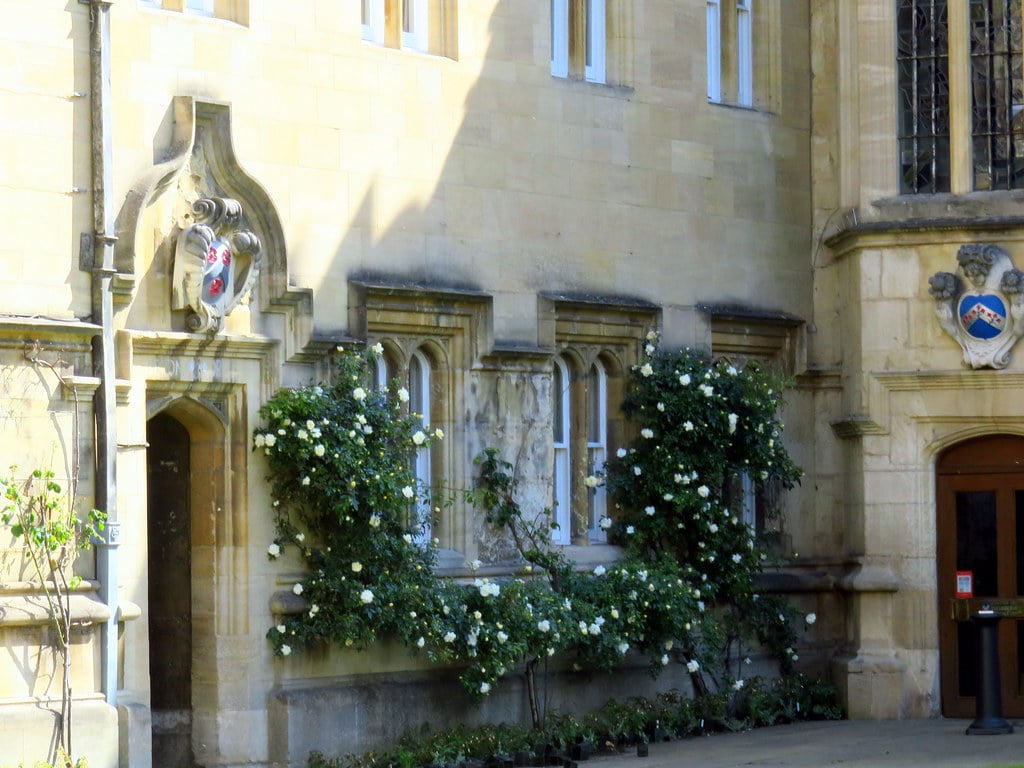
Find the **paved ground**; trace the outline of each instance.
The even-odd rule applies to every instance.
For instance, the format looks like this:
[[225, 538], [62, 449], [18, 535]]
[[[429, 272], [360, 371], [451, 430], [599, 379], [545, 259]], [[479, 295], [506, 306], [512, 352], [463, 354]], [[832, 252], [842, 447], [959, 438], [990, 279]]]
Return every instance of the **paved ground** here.
[[965, 735], [969, 720], [934, 719], [930, 720], [813, 722], [779, 726], [732, 734], [722, 734], [649, 745], [649, 757], [639, 758], [629, 753], [618, 756], [601, 756], [581, 764], [580, 768], [736, 768], [748, 766], [759, 768], [821, 768], [829, 765], [848, 768], [986, 768], [993, 766], [1024, 766], [1024, 722], [1014, 722], [1014, 734], [990, 736]]

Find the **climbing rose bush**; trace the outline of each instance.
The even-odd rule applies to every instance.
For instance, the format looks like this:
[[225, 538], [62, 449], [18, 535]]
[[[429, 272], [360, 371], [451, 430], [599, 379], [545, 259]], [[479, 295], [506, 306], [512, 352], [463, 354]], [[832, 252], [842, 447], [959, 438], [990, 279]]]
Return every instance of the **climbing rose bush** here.
[[[268, 461], [277, 535], [266, 551], [272, 561], [294, 547], [306, 565], [306, 576], [292, 588], [301, 609], [278, 617], [266, 634], [280, 657], [328, 643], [365, 650], [383, 636], [397, 637], [413, 654], [460, 667], [463, 685], [472, 696], [486, 696], [515, 665], [557, 655], [574, 657], [581, 666], [611, 669], [629, 652], [646, 653], [652, 673], [677, 660], [697, 675], [732, 635], [710, 609], [714, 600], [741, 592], [759, 565], [751, 533], [723, 503], [722, 484], [732, 467], [745, 467], [762, 479], [775, 475], [790, 483], [797, 475], [778, 441], [777, 396], [755, 376], [700, 363], [696, 356], [662, 357], [651, 342], [646, 360], [636, 369], [627, 407], [640, 426], [639, 440], [609, 464], [607, 482], [619, 509], [604, 524], [628, 551], [622, 561], [581, 573], [551, 541], [546, 526], [533, 527], [535, 546], [519, 548], [524, 560], [517, 573], [456, 580], [435, 575], [436, 541], [429, 539], [430, 489], [418, 486], [412, 467], [416, 449], [444, 437], [408, 410], [408, 393], [396, 383], [384, 392], [374, 387], [369, 361], [383, 350], [340, 351], [335, 383], [282, 390], [260, 410], [264, 425], [254, 433], [253, 445]], [[489, 450], [480, 460], [480, 485], [465, 496], [484, 510], [491, 525], [523, 526], [511, 467]], [[594, 476], [587, 486], [594, 488], [606, 479]], [[725, 454], [730, 459], [717, 468], [712, 463]], [[688, 375], [696, 394], [679, 381]], [[700, 430], [704, 443], [688, 434]]]

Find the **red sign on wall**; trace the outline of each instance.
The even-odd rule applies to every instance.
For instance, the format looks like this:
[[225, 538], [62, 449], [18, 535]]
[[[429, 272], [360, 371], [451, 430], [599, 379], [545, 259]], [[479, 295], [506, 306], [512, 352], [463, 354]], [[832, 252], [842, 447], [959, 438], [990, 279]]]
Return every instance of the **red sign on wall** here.
[[956, 598], [969, 598], [973, 597], [973, 571], [956, 571]]

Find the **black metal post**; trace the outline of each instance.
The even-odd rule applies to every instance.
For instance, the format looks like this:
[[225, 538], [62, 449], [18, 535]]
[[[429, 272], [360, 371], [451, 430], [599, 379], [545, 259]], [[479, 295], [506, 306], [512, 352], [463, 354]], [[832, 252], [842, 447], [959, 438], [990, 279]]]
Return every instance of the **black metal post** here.
[[978, 672], [976, 696], [976, 718], [966, 730], [967, 735], [996, 735], [1013, 733], [1013, 726], [1003, 717], [1002, 710], [1000, 665], [998, 647], [998, 624], [1002, 616], [987, 605], [971, 618], [978, 630]]

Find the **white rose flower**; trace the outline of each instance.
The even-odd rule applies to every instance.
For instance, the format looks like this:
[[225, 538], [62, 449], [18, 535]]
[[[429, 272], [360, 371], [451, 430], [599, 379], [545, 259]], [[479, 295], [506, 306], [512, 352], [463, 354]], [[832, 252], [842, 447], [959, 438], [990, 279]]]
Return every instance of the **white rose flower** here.
[[451, 643], [455, 641], [456, 637], [454, 632], [449, 631], [444, 635], [443, 639], [445, 643]]
[[370, 347], [372, 352], [377, 355], [382, 355], [384, 351], [383, 345], [379, 342]]
[[276, 558], [280, 556], [281, 552], [280, 546], [276, 543], [273, 543], [268, 546], [267, 550], [268, 554], [271, 558]]
[[257, 434], [254, 439], [254, 443], [256, 447], [265, 447], [265, 434]]
[[310, 482], [310, 477], [306, 476], [302, 478], [301, 485], [303, 486], [309, 486], [311, 481]]
[[399, 399], [402, 403], [407, 403], [410, 398], [410, 394], [406, 388], [402, 387], [397, 391], [397, 395]]
[[669, 662], [669, 656], [666, 654], [664, 654], [661, 659], [661, 663], [663, 666], [668, 664]]
[[728, 416], [729, 426], [729, 432], [733, 434], [736, 430], [738, 419], [738, 415], [734, 413], [730, 413]]
[[291, 650], [290, 645], [284, 644], [280, 648], [280, 652], [282, 656], [287, 656], [291, 654]]
[[805, 622], [809, 625], [813, 625], [816, 621], [816, 613], [811, 612], [807, 614], [805, 618]]
[[586, 477], [584, 482], [586, 487], [592, 489], [597, 487], [600, 483], [599, 479], [595, 475], [590, 475]]
[[629, 647], [629, 643], [623, 641], [617, 644], [617, 649], [620, 654], [624, 655], [628, 651]]
[[658, 402], [656, 406], [657, 410], [660, 412], [664, 412], [665, 410], [665, 406], [663, 402]]
[[412, 544], [413, 540], [413, 538], [411, 534], [407, 533], [402, 535], [403, 541], [407, 544]]
[[739, 691], [744, 687], [745, 681], [742, 679], [738, 679], [733, 683], [732, 687], [734, 691]]
[[624, 458], [628, 453], [626, 449], [624, 448], [619, 448], [616, 452], [616, 456], [619, 458]]
[[692, 431], [694, 430], [694, 426], [692, 422], [688, 420], [683, 423], [684, 430], [687, 431]]
[[634, 466], [633, 468], [633, 472], [635, 476], [641, 476], [643, 471], [641, 467], [639, 466]]
[[645, 377], [650, 377], [653, 373], [653, 367], [649, 363], [645, 363], [640, 370], [641, 375]]
[[701, 485], [697, 490], [698, 495], [702, 498], [708, 498], [710, 493], [709, 488], [705, 485]]
[[416, 644], [418, 648], [423, 648], [425, 644], [425, 640], [423, 636], [419, 637]]
[[654, 515], [656, 510], [654, 506], [646, 506], [644, 512], [645, 510], [646, 515], [650, 516]]
[[377, 514], [373, 514], [369, 519], [369, 524], [371, 528], [379, 528], [381, 522], [381, 518]]
[[318, 457], [323, 457], [326, 451], [325, 447], [321, 444], [317, 444], [314, 448], [314, 454]]
[[361, 387], [356, 387], [352, 393], [353, 397], [356, 401], [361, 402], [367, 397], [366, 391]]
[[440, 440], [444, 438], [444, 431], [439, 428], [438, 428], [434, 430], [433, 434], [435, 438]]
[[641, 436], [646, 439], [650, 439], [654, 437], [654, 433], [652, 429], [648, 428], [641, 429]]
[[373, 602], [374, 598], [373, 592], [369, 589], [364, 589], [360, 594], [360, 601], [364, 604], [369, 604]]
[[292, 591], [296, 595], [301, 595], [303, 592], [303, 586], [300, 582], [293, 585]]
[[491, 689], [491, 685], [486, 682], [482, 682], [480, 686], [480, 694], [488, 694]]
[[276, 626], [276, 630], [281, 634], [285, 633], [287, 628], [284, 624], [280, 624]]
[[607, 569], [602, 565], [598, 565], [593, 572], [595, 576], [601, 576], [605, 574]]
[[607, 517], [602, 517], [599, 524], [602, 530], [606, 530], [610, 529], [613, 523], [611, 519]]
[[689, 374], [684, 374], [679, 377], [679, 383], [683, 386], [688, 386], [691, 382], [691, 378]]
[[500, 631], [496, 634], [496, 638], [499, 644], [503, 644], [508, 640], [508, 636], [504, 631]]
[[539, 631], [543, 633], [547, 633], [550, 629], [550, 622], [546, 619], [538, 622], [537, 625]]
[[402, 489], [402, 495], [407, 499], [412, 499], [415, 494], [413, 488], [410, 486], [404, 486]]
[[277, 438], [276, 435], [268, 433], [265, 437], [265, 443], [268, 448], [273, 447], [276, 443]]
[[630, 525], [626, 527], [626, 534], [631, 535], [635, 533], [635, 529], [634, 526]]
[[355, 573], [360, 573], [363, 568], [361, 562], [356, 561], [351, 564], [351, 570]]
[[423, 445], [427, 438], [426, 434], [422, 430], [418, 430], [412, 437], [414, 444], [418, 446]]
[[699, 663], [695, 660], [690, 660], [687, 664], [687, 670], [692, 674], [697, 672], [700, 667]]

